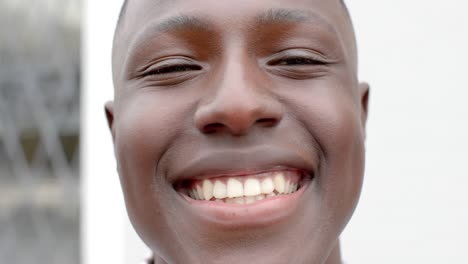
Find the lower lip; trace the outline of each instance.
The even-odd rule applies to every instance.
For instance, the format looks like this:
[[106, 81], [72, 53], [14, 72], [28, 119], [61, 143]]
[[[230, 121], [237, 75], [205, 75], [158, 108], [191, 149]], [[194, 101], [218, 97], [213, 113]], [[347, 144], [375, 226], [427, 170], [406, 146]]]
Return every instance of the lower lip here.
[[218, 226], [229, 228], [248, 227], [256, 227], [270, 225], [281, 221], [288, 218], [297, 211], [301, 197], [310, 185], [310, 182], [306, 182], [302, 187], [292, 194], [286, 195], [279, 195], [272, 197], [250, 204], [236, 204], [220, 202], [194, 200], [184, 194], [181, 194], [184, 200], [188, 202], [190, 206], [189, 210], [201, 220], [210, 224], [215, 224]]

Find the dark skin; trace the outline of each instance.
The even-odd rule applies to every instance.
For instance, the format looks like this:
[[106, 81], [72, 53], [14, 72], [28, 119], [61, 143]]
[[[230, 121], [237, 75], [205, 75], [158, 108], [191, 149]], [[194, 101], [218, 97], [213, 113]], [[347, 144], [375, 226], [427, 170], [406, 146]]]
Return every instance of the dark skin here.
[[[154, 253], [156, 263], [340, 263], [339, 236], [350, 218], [358, 201], [363, 179], [365, 126], [367, 114], [368, 85], [357, 81], [357, 60], [353, 29], [345, 9], [338, 0], [299, 0], [219, 1], [215, 0], [169, 1], [140, 0], [129, 2], [115, 37], [113, 56], [113, 74], [115, 89], [115, 100], [106, 104], [106, 112], [113, 138], [118, 168], [129, 216], [137, 232]], [[296, 170], [305, 175], [300, 190], [293, 194], [248, 205], [214, 205], [211, 201], [201, 202], [190, 199], [179, 188], [182, 182], [213, 177], [247, 176], [271, 170]]]

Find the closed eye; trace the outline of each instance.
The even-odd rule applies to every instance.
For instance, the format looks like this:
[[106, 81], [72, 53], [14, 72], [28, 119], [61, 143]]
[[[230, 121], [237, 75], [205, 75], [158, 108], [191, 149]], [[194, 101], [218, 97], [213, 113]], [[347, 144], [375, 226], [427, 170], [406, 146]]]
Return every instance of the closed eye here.
[[174, 65], [166, 65], [152, 69], [151, 69], [143, 75], [161, 75], [174, 73], [192, 71], [197, 71], [202, 70], [202, 67], [198, 65], [192, 64], [176, 64]]
[[285, 58], [280, 58], [273, 60], [269, 62], [268, 63], [269, 66], [284, 66], [305, 65], [325, 65], [328, 63], [313, 58], [305, 57], [289, 57]]

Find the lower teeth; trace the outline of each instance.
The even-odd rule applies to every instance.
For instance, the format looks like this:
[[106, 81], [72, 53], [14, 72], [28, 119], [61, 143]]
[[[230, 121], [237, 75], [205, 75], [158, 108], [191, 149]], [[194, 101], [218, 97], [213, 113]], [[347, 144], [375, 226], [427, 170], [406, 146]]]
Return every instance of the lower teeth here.
[[[231, 198], [227, 198], [219, 199], [213, 198], [208, 201], [236, 204], [250, 204], [258, 202], [267, 198], [276, 196], [281, 195], [287, 195], [296, 192], [296, 190], [290, 193], [281, 193], [281, 194], [276, 191], [273, 192], [268, 194], [262, 194], [254, 196], [247, 196]], [[191, 198], [195, 200], [204, 200], [202, 199], [198, 199], [190, 195]]]

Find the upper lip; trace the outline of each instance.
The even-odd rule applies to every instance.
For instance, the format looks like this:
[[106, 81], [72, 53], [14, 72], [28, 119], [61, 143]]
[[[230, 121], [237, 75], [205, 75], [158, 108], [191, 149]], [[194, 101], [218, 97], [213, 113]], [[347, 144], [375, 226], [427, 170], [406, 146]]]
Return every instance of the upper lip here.
[[298, 170], [311, 176], [313, 175], [317, 164], [312, 157], [304, 157], [297, 152], [286, 149], [273, 146], [264, 146], [254, 148], [234, 150], [214, 150], [202, 152], [194, 158], [185, 162], [169, 175], [173, 182], [180, 182], [186, 180], [197, 180], [216, 177], [227, 176], [239, 176], [256, 174], [264, 172], [286, 170]]

